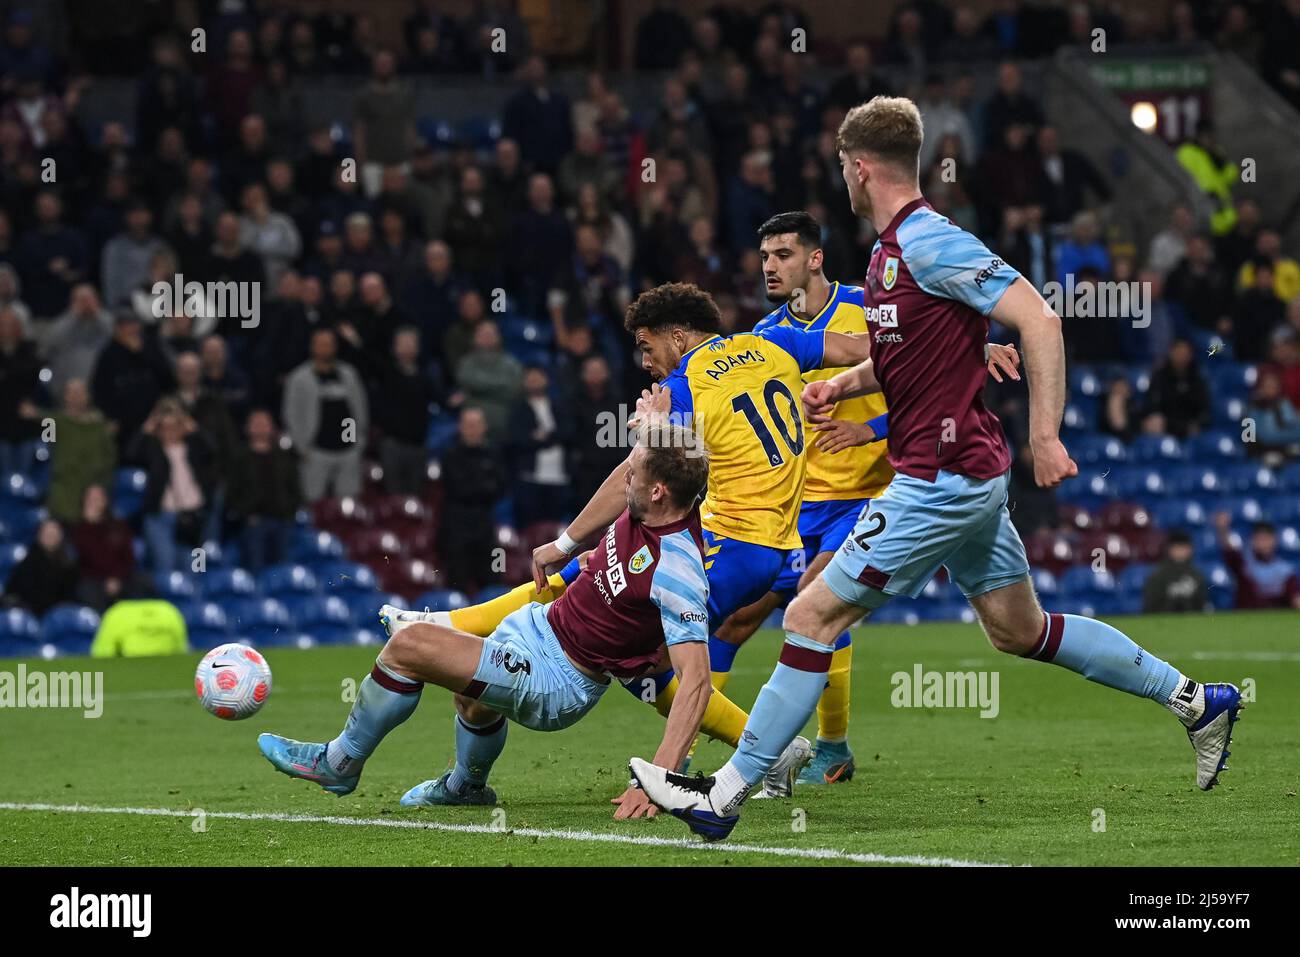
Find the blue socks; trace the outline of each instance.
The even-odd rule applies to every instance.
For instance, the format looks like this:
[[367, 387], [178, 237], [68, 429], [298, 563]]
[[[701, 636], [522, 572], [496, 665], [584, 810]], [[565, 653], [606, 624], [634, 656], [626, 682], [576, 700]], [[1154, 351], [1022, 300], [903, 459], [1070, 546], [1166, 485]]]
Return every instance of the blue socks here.
[[571, 585], [580, 573], [580, 566], [577, 558], [573, 558], [568, 564], [558, 572], [566, 586]]
[[455, 718], [456, 756], [455, 765], [446, 783], [447, 788], [454, 793], [460, 793], [466, 786], [481, 787], [485, 785], [492, 765], [502, 752], [506, 741], [508, 722], [504, 716], [497, 716], [484, 725], [473, 725], [458, 714]]
[[1182, 674], [1168, 663], [1142, 649], [1126, 635], [1109, 625], [1086, 617], [1048, 613], [1038, 645], [1026, 657], [1057, 664], [1080, 674], [1089, 680], [1166, 705], [1183, 678]]
[[412, 714], [419, 702], [423, 683], [397, 674], [377, 661], [371, 673], [361, 683], [357, 699], [353, 705], [342, 733], [327, 745], [326, 760], [335, 773], [344, 776], [358, 774], [364, 762], [374, 751], [383, 738]]
[[708, 647], [711, 673], [729, 673], [740, 646], [723, 641], [710, 634], [708, 641]]
[[[757, 784], [812, 716], [825, 685], [833, 650], [830, 646], [788, 631], [778, 663], [771, 677], [761, 690], [754, 704], [737, 750], [728, 763], [750, 787]], [[729, 774], [719, 772], [718, 778], [728, 778]]]

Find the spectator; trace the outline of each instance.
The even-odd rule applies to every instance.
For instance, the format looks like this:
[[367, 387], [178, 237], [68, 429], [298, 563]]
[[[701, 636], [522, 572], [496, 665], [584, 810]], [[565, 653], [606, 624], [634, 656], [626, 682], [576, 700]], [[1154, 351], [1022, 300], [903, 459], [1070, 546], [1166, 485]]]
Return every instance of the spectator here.
[[628, 451], [622, 442], [609, 441], [610, 437], [622, 437], [628, 408], [621, 403], [613, 384], [608, 361], [600, 354], [588, 354], [581, 362], [575, 390], [569, 397], [564, 420], [570, 423], [568, 471], [572, 479], [572, 501], [587, 502], [614, 468], [626, 458]]
[[[1253, 287], [1271, 288], [1280, 302], [1287, 302], [1300, 295], [1300, 264], [1293, 258], [1282, 254], [1280, 236], [1276, 229], [1260, 229], [1255, 239], [1254, 255], [1243, 262], [1237, 276], [1238, 289], [1247, 290]], [[1255, 280], [1254, 269], [1260, 260], [1268, 263], [1273, 279], [1272, 286], [1261, 286]]]
[[1126, 376], [1116, 376], [1103, 395], [1099, 411], [1099, 425], [1100, 431], [1120, 439], [1126, 443], [1132, 440], [1137, 434], [1141, 425], [1140, 405], [1137, 400], [1131, 383]]
[[999, 228], [1003, 209], [1043, 205], [1045, 192], [1040, 160], [1033, 150], [1030, 127], [1026, 124], [1014, 123], [1003, 127], [1002, 138], [987, 150], [980, 161], [978, 182], [982, 185], [979, 192], [981, 225], [984, 231], [993, 232]]
[[516, 476], [513, 493], [515, 524], [523, 529], [541, 520], [556, 520], [569, 512], [567, 497], [569, 478], [565, 466], [565, 448], [556, 407], [551, 397], [549, 375], [541, 366], [531, 366], [525, 371], [522, 398], [512, 407], [508, 434], [511, 457], [511, 474]]
[[142, 508], [142, 527], [155, 574], [163, 574], [188, 565], [189, 552], [203, 543], [214, 491], [214, 454], [211, 445], [193, 420], [174, 398], [168, 397], [159, 401], [128, 447], [128, 456], [146, 471], [146, 482]]
[[1270, 11], [1261, 10], [1268, 18], [1263, 34], [1264, 38], [1260, 59], [1261, 72], [1267, 81], [1296, 108], [1300, 108], [1300, 4], [1293, 0], [1272, 6]]
[[1281, 379], [1276, 369], [1261, 366], [1255, 391], [1247, 410], [1247, 418], [1255, 422], [1255, 438], [1247, 447], [1252, 454], [1274, 456], [1280, 459], [1300, 457], [1300, 413], [1283, 392]]
[[925, 170], [933, 164], [940, 145], [945, 137], [955, 137], [960, 148], [956, 155], [959, 168], [974, 162], [976, 154], [976, 141], [974, 131], [967, 116], [952, 100], [948, 88], [939, 74], [929, 74], [917, 105], [922, 115], [925, 133], [920, 159], [920, 169]]
[[20, 409], [31, 404], [39, 385], [40, 364], [33, 344], [25, 334], [17, 312], [12, 306], [2, 306], [0, 310], [0, 474], [7, 475], [14, 472], [26, 473], [34, 462], [36, 432], [31, 422], [20, 415]]
[[473, 346], [456, 367], [455, 380], [458, 388], [449, 401], [453, 407], [472, 405], [478, 408], [487, 421], [490, 439], [499, 446], [505, 440], [510, 410], [519, 394], [524, 369], [514, 357], [503, 351], [500, 331], [495, 321], [486, 319], [475, 325]]
[[1171, 209], [1169, 225], [1153, 238], [1148, 252], [1147, 266], [1166, 276], [1186, 257], [1195, 228], [1195, 222], [1191, 208], [1185, 202], [1177, 202]]
[[397, 59], [390, 50], [380, 50], [374, 55], [371, 65], [371, 80], [357, 96], [354, 105], [354, 147], [366, 195], [373, 198], [380, 192], [384, 167], [405, 165], [408, 161], [415, 138], [415, 116], [414, 93], [406, 82], [397, 77]]
[[735, 252], [751, 247], [758, 227], [774, 213], [772, 194], [774, 188], [770, 155], [759, 151], [752, 151], [743, 158], [739, 174], [728, 184], [727, 205], [727, 237], [731, 250]]
[[460, 293], [457, 303], [457, 320], [444, 334], [442, 341], [442, 354], [445, 367], [449, 374], [454, 373], [459, 364], [472, 348], [477, 328], [487, 315], [482, 295], [476, 289], [466, 289]]
[[1208, 588], [1206, 576], [1193, 562], [1193, 545], [1190, 536], [1184, 530], [1174, 530], [1166, 538], [1163, 557], [1150, 572], [1143, 586], [1143, 612], [1148, 614], [1202, 612], [1206, 609]]
[[204, 277], [209, 271], [208, 258], [213, 240], [210, 227], [204, 217], [202, 201], [196, 194], [186, 192], [180, 196], [173, 219], [173, 223], [166, 235], [167, 245], [174, 251], [180, 272], [193, 277]]
[[526, 60], [520, 70], [521, 88], [505, 102], [503, 109], [503, 133], [517, 142], [524, 160], [539, 171], [554, 175], [562, 158], [571, 150], [573, 137], [570, 108], [567, 98], [551, 89], [548, 83], [546, 63], [541, 56], [533, 55]]
[[207, 394], [218, 398], [234, 421], [241, 421], [247, 417], [251, 400], [249, 384], [242, 370], [230, 365], [225, 341], [221, 336], [213, 334], [204, 338], [200, 344], [200, 359], [202, 367], [202, 388]]
[[892, 95], [893, 91], [887, 83], [874, 71], [870, 47], [864, 43], [855, 43], [848, 48], [846, 56], [846, 72], [833, 81], [827, 92], [827, 99], [830, 104], [846, 111], [879, 95]]
[[264, 118], [254, 113], [243, 117], [239, 124], [239, 142], [235, 149], [224, 158], [221, 164], [221, 182], [227, 202], [233, 206], [239, 203], [247, 186], [263, 180], [267, 163], [271, 155]]
[[137, 568], [131, 527], [111, 510], [109, 498], [103, 486], [92, 483], [85, 490], [80, 518], [69, 530], [69, 539], [77, 554], [79, 578], [76, 592], [78, 601], [101, 612], [121, 598], [144, 598], [154, 592], [148, 576]]
[[66, 308], [72, 287], [87, 274], [88, 256], [85, 239], [80, 230], [67, 226], [62, 222], [63, 204], [57, 194], [49, 189], [37, 194], [35, 202], [37, 224], [25, 233], [16, 252], [16, 260], [29, 306], [34, 316], [45, 319], [56, 316]]
[[500, 213], [494, 201], [485, 193], [483, 174], [477, 167], [468, 166], [461, 172], [459, 193], [447, 217], [445, 239], [454, 251], [461, 268], [471, 283], [486, 288], [492, 287], [500, 274], [499, 247], [504, 236]]
[[40, 347], [42, 358], [50, 365], [51, 375], [48, 385], [50, 392], [55, 395], [62, 394], [65, 384], [72, 379], [90, 380], [98, 355], [111, 339], [113, 334], [113, 319], [111, 314], [101, 306], [95, 287], [89, 283], [81, 283], [73, 288], [68, 309], [50, 324], [45, 331]]
[[30, 310], [21, 299], [21, 280], [15, 268], [9, 262], [0, 262], [0, 308], [12, 309], [22, 326], [25, 334], [30, 334], [33, 330]]
[[327, 496], [357, 496], [361, 490], [361, 451], [368, 432], [368, 404], [361, 378], [351, 365], [338, 361], [338, 343], [333, 329], [319, 328], [310, 336], [310, 358], [291, 373], [285, 384], [282, 420], [299, 454], [303, 497], [309, 504]]
[[453, 259], [451, 249], [445, 241], [436, 238], [425, 245], [422, 266], [408, 282], [401, 294], [402, 309], [407, 315], [423, 317], [420, 329], [425, 349], [425, 359], [432, 359], [440, 352], [442, 337], [454, 322], [463, 285], [453, 271]]
[[45, 505], [52, 516], [62, 522], [73, 522], [80, 516], [85, 489], [92, 484], [105, 484], [111, 482], [117, 459], [117, 451], [110, 424], [98, 410], [91, 407], [89, 393], [84, 380], [72, 377], [63, 385], [63, 409], [57, 412], [28, 408], [25, 414], [33, 418], [48, 418], [52, 420], [54, 441], [50, 443], [50, 485]]
[[[265, 285], [266, 275], [261, 257], [244, 246], [241, 240], [242, 229], [240, 219], [233, 212], [224, 212], [217, 218], [214, 232], [215, 240], [207, 262], [208, 272], [204, 278], [208, 281], [226, 284], [231, 283], [248, 290]], [[232, 339], [242, 342], [247, 332], [235, 310], [227, 308], [219, 315], [216, 329], [229, 343]], [[208, 315], [214, 314], [214, 308], [210, 306], [204, 312]]]
[[554, 187], [550, 177], [540, 172], [529, 178], [528, 207], [515, 219], [511, 229], [511, 251], [509, 257], [512, 286], [526, 314], [535, 314], [541, 310], [544, 295], [570, 260], [573, 248], [573, 236], [567, 219], [556, 206]]
[[1214, 246], [1208, 236], [1198, 233], [1189, 238], [1187, 255], [1169, 274], [1165, 289], [1167, 298], [1178, 304], [1191, 322], [1200, 329], [1217, 332], [1222, 335], [1231, 334], [1232, 323], [1229, 314], [1231, 306], [1231, 290], [1229, 280], [1214, 259]]
[[1231, 231], [1236, 221], [1236, 211], [1233, 203], [1232, 188], [1240, 176], [1240, 168], [1224, 155], [1217, 141], [1213, 125], [1204, 119], [1196, 129], [1195, 136], [1178, 147], [1175, 156], [1214, 207], [1210, 224], [1214, 236], [1221, 236]]
[[594, 126], [579, 130], [576, 139], [575, 150], [564, 158], [559, 165], [557, 180], [561, 193], [566, 201], [572, 203], [577, 200], [582, 187], [588, 185], [595, 187], [599, 200], [603, 202], [617, 197], [620, 184], [619, 174], [603, 154], [600, 135]]
[[289, 216], [273, 210], [268, 201], [266, 187], [261, 182], [254, 182], [244, 187], [241, 204], [244, 213], [239, 222], [239, 246], [253, 254], [261, 257], [263, 274], [269, 289], [277, 289], [280, 279], [302, 252], [302, 242], [296, 226]]
[[492, 568], [492, 550], [497, 542], [493, 509], [506, 490], [507, 474], [500, 454], [488, 437], [488, 421], [482, 410], [469, 405], [460, 411], [457, 439], [443, 456], [442, 467], [443, 499], [447, 514], [456, 516], [456, 521], [445, 521], [440, 524], [438, 550], [443, 559], [449, 586], [464, 591], [474, 591], [497, 578]]
[[1015, 62], [1005, 61], [998, 67], [997, 90], [984, 109], [984, 144], [998, 144], [1004, 142], [1005, 130], [1011, 126], [1028, 126], [1030, 136], [1045, 122], [1041, 108], [1033, 97], [1023, 91], [1023, 72]]
[[1100, 237], [1100, 224], [1095, 213], [1086, 210], [1077, 214], [1071, 224], [1071, 233], [1069, 238], [1061, 244], [1058, 250], [1058, 281], [1064, 286], [1068, 284], [1070, 275], [1074, 275], [1076, 283], [1081, 274], [1088, 270], [1094, 271], [1099, 278], [1105, 279], [1111, 277], [1112, 267], [1110, 256]]
[[409, 325], [397, 329], [392, 338], [392, 355], [375, 393], [375, 421], [383, 435], [379, 449], [386, 491], [393, 494], [420, 495], [427, 481], [428, 455], [426, 443], [431, 414], [430, 408], [435, 398], [432, 383], [421, 367], [420, 358], [421, 348], [419, 331]]
[[264, 568], [288, 560], [295, 513], [301, 500], [301, 487], [295, 455], [280, 444], [271, 413], [264, 409], [255, 409], [248, 415], [245, 431], [247, 442], [236, 451], [229, 467], [229, 483], [226, 502], [230, 524], [237, 530], [242, 565], [255, 575]]
[[131, 309], [117, 311], [112, 339], [100, 353], [94, 369], [91, 386], [95, 404], [115, 426], [119, 448], [123, 449], [150, 415], [159, 399], [174, 389], [175, 382], [172, 372], [157, 345], [148, 339], [138, 316]]
[[1282, 558], [1276, 553], [1277, 535], [1274, 526], [1266, 522], [1256, 522], [1252, 528], [1248, 548], [1243, 548], [1235, 535], [1231, 534], [1231, 515], [1222, 511], [1215, 514], [1214, 523], [1225, 563], [1236, 578], [1235, 608], [1240, 609], [1283, 608], [1300, 609], [1300, 582], [1292, 562]]
[[1037, 151], [1040, 159], [1042, 178], [1044, 182], [1043, 193], [1046, 221], [1052, 225], [1070, 222], [1087, 207], [1090, 198], [1094, 203], [1104, 204], [1111, 199], [1111, 189], [1091, 161], [1079, 150], [1061, 148], [1058, 130], [1052, 125], [1044, 125], [1037, 132]]
[[58, 604], [73, 602], [76, 598], [78, 572], [76, 563], [65, 541], [62, 526], [52, 518], [41, 522], [24, 558], [11, 571], [5, 584], [3, 599], [6, 605], [22, 607], [39, 617]]
[[1180, 339], [1175, 342], [1168, 355], [1152, 375], [1148, 398], [1148, 413], [1159, 417], [1159, 430], [1182, 439], [1198, 433], [1208, 424], [1210, 417], [1210, 401], [1208, 384], [1195, 363], [1193, 347], [1188, 340]]

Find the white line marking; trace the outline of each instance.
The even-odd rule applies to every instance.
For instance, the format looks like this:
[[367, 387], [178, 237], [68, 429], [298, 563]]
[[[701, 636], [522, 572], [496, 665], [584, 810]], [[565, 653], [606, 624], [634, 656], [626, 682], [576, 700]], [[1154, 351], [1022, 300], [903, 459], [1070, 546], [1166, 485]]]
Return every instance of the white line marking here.
[[[771, 847], [728, 843], [705, 843], [698, 841], [586, 831], [515, 828], [499, 829], [484, 825], [454, 824], [429, 821], [379, 819], [275, 813], [205, 811], [205, 818], [294, 823], [314, 823], [350, 826], [369, 826], [440, 831], [456, 833], [508, 835], [587, 842], [675, 848], [703, 851], [762, 854], [812, 860], [833, 860], [867, 864], [897, 864], [951, 867], [994, 867], [1008, 865], [916, 855], [887, 855], [872, 853], [858, 853], [826, 848]], [[196, 812], [178, 809], [0, 802], [0, 810], [126, 815], [189, 818]]]

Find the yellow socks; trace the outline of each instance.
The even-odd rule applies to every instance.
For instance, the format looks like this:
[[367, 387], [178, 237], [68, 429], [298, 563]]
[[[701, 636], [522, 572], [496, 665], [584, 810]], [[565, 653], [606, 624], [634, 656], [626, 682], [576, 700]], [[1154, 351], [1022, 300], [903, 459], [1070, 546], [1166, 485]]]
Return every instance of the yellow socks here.
[[818, 704], [818, 740], [830, 743], [842, 742], [846, 739], [849, 721], [852, 645], [846, 644], [833, 652], [826, 685]]
[[567, 586], [559, 574], [553, 574], [548, 579], [548, 587], [539, 594], [532, 581], [521, 584], [509, 592], [483, 603], [449, 612], [450, 623], [453, 628], [481, 637], [488, 637], [509, 614], [533, 602], [546, 603], [552, 602], [564, 592]]

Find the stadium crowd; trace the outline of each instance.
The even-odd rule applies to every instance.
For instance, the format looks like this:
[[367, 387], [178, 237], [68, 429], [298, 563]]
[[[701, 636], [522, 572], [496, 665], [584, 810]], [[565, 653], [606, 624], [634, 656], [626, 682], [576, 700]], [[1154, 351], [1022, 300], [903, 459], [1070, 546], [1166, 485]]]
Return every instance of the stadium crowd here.
[[[1283, 468], [1300, 454], [1300, 264], [1253, 198], [1230, 199], [1231, 216], [1202, 224], [1181, 204], [1146, 249], [1110, 242], [1107, 177], [1061, 139], [1016, 62], [1086, 39], [1098, 24], [1118, 39], [1213, 42], [1242, 56], [1300, 106], [1300, 3], [1174, 4], [1169, 23], [1154, 23], [1132, 4], [1043, 9], [1012, 1], [987, 18], [924, 0], [898, 8], [884, 41], [819, 54], [821, 77], [787, 39], [803, 17], [788, 3], [749, 13], [731, 3], [695, 16], [657, 7], [636, 29], [635, 67], [664, 71], [657, 102], [645, 110], [626, 103], [615, 75], [587, 74], [576, 97], [563, 94], [517, 17], [488, 3], [482, 18], [457, 22], [428, 3], [408, 5], [401, 50], [376, 42], [374, 15], [306, 18], [268, 2], [212, 11], [204, 54], [170, 30], [152, 34], [131, 115], [90, 128], [77, 109], [87, 81], [75, 62], [41, 45], [21, 8], [5, 21], [0, 51], [0, 459], [7, 498], [44, 507], [34, 523], [0, 513], [12, 551], [3, 600], [39, 614], [68, 601], [102, 610], [119, 598], [146, 596], [202, 543], [221, 542], [253, 574], [291, 559], [300, 515], [338, 515], [338, 499], [412, 498], [428, 529], [391, 549], [428, 558], [438, 584], [473, 592], [502, 579], [499, 525], [521, 530], [567, 517], [627, 452], [610, 434], [646, 380], [622, 323], [623, 309], [639, 291], [666, 280], [691, 280], [715, 295], [728, 329], [749, 329], [767, 310], [755, 238], [757, 226], [779, 210], [806, 208], [823, 223], [828, 277], [857, 283], [874, 238], [845, 203], [833, 136], [845, 109], [878, 93], [907, 93], [918, 101], [928, 126], [921, 183], [934, 207], [979, 235], [1034, 283], [1142, 280], [1153, 290], [1149, 327], [1085, 319], [1064, 323], [1072, 376], [1071, 433], [1124, 444], [1189, 443], [1224, 426], [1206, 345], [1217, 341], [1245, 376], [1244, 408], [1258, 430], [1244, 451], [1265, 468]], [[1242, 606], [1300, 605], [1300, 587], [1277, 530], [1260, 515], [1243, 543], [1226, 515], [1209, 519]], [[510, 72], [515, 78], [487, 132], [437, 139], [415, 111], [412, 84], [431, 74]], [[1027, 539], [1085, 528], [1084, 511], [1032, 486], [1022, 386], [989, 388], [1015, 448], [1015, 517]], [[1148, 609], [1201, 610], [1207, 603], [1207, 576], [1195, 560], [1207, 539], [1173, 528], [1146, 583]], [[304, 127], [303, 81], [336, 72], [356, 78], [351, 114]], [[192, 303], [154, 289], [192, 281], [257, 289], [255, 322], [205, 296]], [[1187, 147], [1198, 161], [1231, 162], [1209, 128]], [[516, 38], [508, 62], [487, 52], [487, 29], [502, 22]], [[973, 65], [996, 70], [996, 92], [976, 98]]]

